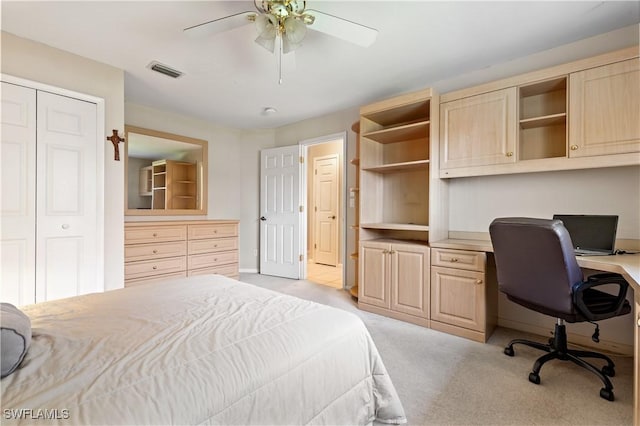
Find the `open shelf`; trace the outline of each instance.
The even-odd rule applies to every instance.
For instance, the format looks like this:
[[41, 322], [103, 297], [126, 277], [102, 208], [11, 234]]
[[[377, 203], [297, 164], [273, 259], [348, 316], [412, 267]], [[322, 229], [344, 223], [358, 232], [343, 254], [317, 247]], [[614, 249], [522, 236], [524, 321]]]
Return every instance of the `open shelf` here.
[[428, 138], [430, 122], [424, 120], [412, 123], [370, 132], [363, 134], [362, 137], [373, 140], [380, 143], [394, 143], [417, 139], [423, 139]]
[[[394, 106], [383, 110], [362, 115], [362, 117], [370, 121], [379, 130], [385, 128], [392, 128], [409, 124], [421, 121], [430, 116], [430, 104], [429, 100], [423, 100], [400, 106]], [[367, 129], [361, 129], [363, 138], [367, 136], [363, 133], [368, 133]]]
[[360, 228], [371, 229], [385, 230], [408, 231], [429, 231], [429, 225], [410, 224], [400, 223], [363, 223]]
[[379, 166], [369, 167], [361, 169], [364, 171], [370, 171], [380, 173], [388, 173], [404, 171], [421, 170], [426, 170], [429, 165], [429, 160], [418, 160], [412, 161], [399, 163], [387, 164]]
[[537, 117], [526, 119], [520, 119], [520, 125], [522, 129], [527, 129], [541, 127], [556, 125], [566, 123], [566, 113], [558, 113], [545, 116]]

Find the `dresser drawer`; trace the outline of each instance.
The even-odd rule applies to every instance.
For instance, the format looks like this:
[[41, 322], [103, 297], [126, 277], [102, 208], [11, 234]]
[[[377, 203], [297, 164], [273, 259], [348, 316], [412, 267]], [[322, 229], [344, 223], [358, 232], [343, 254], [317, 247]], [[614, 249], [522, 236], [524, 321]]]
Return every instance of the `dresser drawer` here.
[[175, 278], [182, 278], [186, 277], [186, 272], [182, 271], [182, 272], [171, 273], [154, 276], [133, 279], [129, 279], [125, 281], [125, 287], [130, 287], [143, 284], [159, 282]]
[[237, 236], [237, 224], [233, 223], [226, 224], [208, 224], [188, 225], [188, 240], [206, 239], [222, 237], [233, 237]]
[[222, 251], [237, 250], [238, 246], [238, 242], [237, 238], [219, 238], [213, 239], [194, 240], [188, 242], [188, 254], [191, 255], [197, 254], [218, 252]]
[[210, 274], [217, 274], [222, 275], [233, 278], [239, 278], [238, 265], [237, 263], [233, 263], [235, 264], [224, 265], [216, 267], [213, 267], [191, 270], [188, 272], [188, 276], [192, 276]]
[[482, 252], [443, 249], [433, 248], [431, 251], [431, 265], [445, 267], [468, 270], [477, 271], [481, 272], [485, 271], [486, 253]]
[[179, 256], [181, 257], [144, 261], [125, 263], [125, 280], [169, 273], [185, 271], [186, 269], [186, 256]]
[[125, 262], [157, 259], [169, 257], [182, 256], [186, 255], [187, 250], [187, 245], [186, 241], [177, 241], [179, 242], [174, 242], [151, 244], [142, 244], [125, 246]]
[[183, 225], [174, 225], [172, 226], [137, 227], [125, 228], [125, 245], [143, 243], [164, 242], [186, 240], [187, 227]]
[[232, 263], [238, 263], [238, 251], [230, 251], [232, 252], [227, 252], [204, 254], [195, 255], [189, 256], [188, 261], [188, 268], [189, 270], [215, 266]]

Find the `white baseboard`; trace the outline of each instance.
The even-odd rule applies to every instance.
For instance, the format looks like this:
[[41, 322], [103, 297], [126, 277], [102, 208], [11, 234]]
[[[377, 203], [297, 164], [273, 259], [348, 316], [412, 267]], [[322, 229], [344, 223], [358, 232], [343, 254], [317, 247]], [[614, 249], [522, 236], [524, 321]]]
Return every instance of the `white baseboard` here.
[[[587, 336], [571, 333], [567, 329], [567, 337], [569, 343], [595, 350], [599, 352], [606, 352], [628, 356], [633, 356], [634, 350], [633, 346], [604, 340], [601, 339], [599, 343], [596, 343], [591, 340], [591, 336]], [[515, 321], [502, 318], [498, 318], [498, 325], [503, 327], [535, 334], [547, 339], [551, 337], [552, 329], [530, 324]], [[540, 343], [547, 343], [544, 340]]]
[[240, 271], [238, 272], [243, 273], [257, 273], [259, 272], [258, 269], [250, 268], [251, 269], [243, 268], [242, 268], [238, 270]]

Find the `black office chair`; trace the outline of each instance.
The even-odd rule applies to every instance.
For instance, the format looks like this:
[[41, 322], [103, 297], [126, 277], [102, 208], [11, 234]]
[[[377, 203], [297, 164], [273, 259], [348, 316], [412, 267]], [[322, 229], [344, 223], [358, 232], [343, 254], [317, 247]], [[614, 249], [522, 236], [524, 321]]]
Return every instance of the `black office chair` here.
[[[605, 273], [594, 275], [585, 279], [575, 257], [570, 237], [561, 221], [529, 218], [498, 218], [492, 222], [489, 229], [494, 251], [499, 288], [512, 301], [532, 310], [557, 318], [554, 334], [547, 344], [521, 339], [513, 339], [504, 350], [505, 355], [514, 356], [513, 344], [523, 344], [548, 352], [536, 360], [529, 376], [529, 382], [540, 384], [540, 371], [544, 363], [553, 359], [571, 361], [597, 375], [605, 385], [600, 391], [601, 398], [614, 401], [613, 387], [609, 378], [615, 375], [614, 363], [609, 357], [596, 352], [568, 349], [565, 322], [598, 321], [629, 313], [632, 309], [626, 298], [628, 284], [619, 274]], [[617, 294], [613, 295], [596, 289], [595, 287], [612, 284], [617, 286]], [[606, 365], [599, 369], [581, 358], [596, 358], [606, 361]], [[592, 338], [597, 342], [599, 329], [596, 323], [596, 330]]]

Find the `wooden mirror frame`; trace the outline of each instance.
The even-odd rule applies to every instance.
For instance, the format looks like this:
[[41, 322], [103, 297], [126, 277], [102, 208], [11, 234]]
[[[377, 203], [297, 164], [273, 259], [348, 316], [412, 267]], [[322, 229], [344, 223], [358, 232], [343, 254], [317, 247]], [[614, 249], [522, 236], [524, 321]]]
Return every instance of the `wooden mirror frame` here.
[[[191, 215], [206, 215], [208, 204], [208, 141], [149, 129], [126, 125], [125, 126], [124, 159], [124, 167], [125, 171], [124, 182], [124, 190], [125, 212], [125, 216], [168, 216]], [[129, 132], [161, 138], [200, 146], [202, 150], [202, 169], [200, 187], [200, 208], [192, 209], [129, 209], [128, 190], [129, 171], [128, 168], [129, 152], [128, 148]]]

